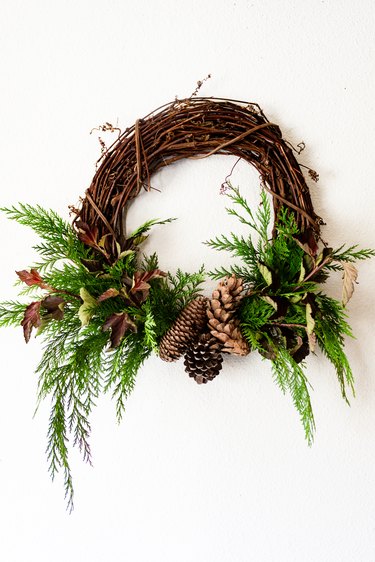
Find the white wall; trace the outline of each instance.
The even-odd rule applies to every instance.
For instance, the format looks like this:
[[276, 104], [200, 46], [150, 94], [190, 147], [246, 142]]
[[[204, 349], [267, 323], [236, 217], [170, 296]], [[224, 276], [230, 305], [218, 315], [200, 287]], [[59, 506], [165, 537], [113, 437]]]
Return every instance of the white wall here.
[[[65, 511], [61, 481], [50, 482], [44, 453], [49, 404], [32, 420], [37, 383], [33, 371], [42, 350], [37, 339], [25, 347], [20, 329], [1, 331], [0, 456], [0, 560], [6, 562], [118, 561], [145, 562], [369, 562], [375, 560], [375, 383], [373, 373], [374, 261], [360, 265], [360, 284], [349, 306], [350, 320], [358, 339], [347, 343], [347, 351], [355, 373], [357, 396], [349, 409], [342, 400], [334, 373], [320, 355], [307, 359], [317, 426], [316, 444], [309, 450], [292, 404], [273, 384], [268, 366], [257, 356], [226, 360], [224, 372], [212, 383], [201, 388], [188, 378], [180, 364], [167, 365], [153, 357], [141, 370], [122, 425], [116, 427], [113, 404], [107, 399], [100, 404], [93, 418], [94, 469], [82, 464], [77, 454], [73, 454], [77, 509], [70, 517]], [[374, 142], [374, 10], [369, 0], [313, 1], [242, 0], [230, 1], [26, 1], [2, 0], [0, 7], [0, 144], [1, 206], [21, 201], [38, 202], [67, 216], [67, 205], [76, 203], [90, 182], [100, 147], [90, 128], [107, 121], [119, 123], [122, 129], [176, 95], [189, 96], [199, 78], [213, 74], [200, 93], [257, 101], [271, 120], [278, 122], [289, 140], [308, 144], [300, 160], [320, 172], [320, 183], [311, 186], [316, 210], [327, 220], [324, 235], [334, 247], [345, 242], [375, 247], [374, 226], [375, 194], [373, 172]], [[232, 228], [217, 190], [233, 164], [230, 158], [220, 157], [198, 162], [183, 162], [160, 173], [154, 181], [164, 192], [136, 202], [131, 220], [176, 214], [180, 221], [157, 232], [151, 244], [158, 248], [162, 267], [196, 269], [202, 262], [219, 264], [225, 257], [208, 251], [200, 242], [211, 235]], [[33, 259], [31, 233], [1, 216], [1, 300], [14, 297], [14, 270], [25, 268]], [[255, 206], [259, 190], [256, 173], [244, 165], [233, 177]], [[339, 279], [329, 284], [333, 295], [339, 295]]]

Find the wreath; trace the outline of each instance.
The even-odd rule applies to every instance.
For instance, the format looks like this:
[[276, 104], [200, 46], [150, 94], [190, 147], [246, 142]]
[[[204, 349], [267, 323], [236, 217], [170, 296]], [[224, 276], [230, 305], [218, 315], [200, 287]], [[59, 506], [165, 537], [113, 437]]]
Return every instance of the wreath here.
[[[3, 210], [9, 218], [32, 228], [42, 240], [35, 247], [41, 259], [29, 269], [17, 271], [22, 292], [33, 302], [8, 301], [0, 304], [0, 325], [21, 325], [27, 343], [33, 330], [44, 340], [44, 352], [36, 371], [39, 377], [38, 402], [50, 395], [52, 403], [47, 440], [47, 452], [52, 478], [61, 469], [64, 474], [65, 491], [69, 508], [73, 507], [73, 487], [68, 455], [68, 435], [81, 451], [86, 462], [91, 460], [89, 416], [99, 394], [110, 391], [115, 399], [117, 418], [121, 420], [126, 398], [134, 387], [137, 371], [149, 355], [155, 351], [163, 361], [174, 361], [183, 356], [187, 374], [198, 383], [212, 381], [222, 369], [223, 359], [228, 354], [243, 356], [255, 351], [271, 362], [274, 379], [284, 393], [289, 391], [301, 419], [308, 443], [312, 444], [315, 426], [304, 359], [318, 347], [334, 366], [344, 400], [349, 389], [354, 393], [352, 372], [344, 350], [344, 337], [352, 335], [345, 310], [357, 279], [357, 270], [352, 263], [375, 255], [374, 250], [354, 246], [332, 249], [321, 238], [322, 220], [314, 212], [308, 185], [295, 155], [300, 152], [284, 139], [278, 126], [268, 120], [258, 105], [234, 100], [198, 97], [193, 96], [161, 107], [125, 130], [108, 150], [104, 147], [97, 171], [78, 208], [70, 208], [74, 215], [71, 225], [53, 211], [22, 203]], [[151, 219], [130, 233], [126, 226], [126, 213], [131, 201], [140, 195], [145, 202], [152, 188], [151, 179], [156, 170], [185, 158], [205, 158], [214, 154], [230, 154], [256, 167], [261, 179], [261, 202], [255, 213], [239, 190], [227, 182], [221, 186], [229, 201], [228, 212], [248, 227], [248, 235], [219, 234], [207, 243], [211, 249], [230, 252], [239, 262], [228, 269], [221, 267], [207, 274], [219, 282], [210, 299], [202, 294], [201, 287], [206, 275], [202, 268], [196, 273], [162, 271], [157, 254], [143, 255], [142, 246], [153, 227], [164, 225], [175, 219]], [[343, 274], [342, 302], [323, 293], [322, 285], [330, 274], [337, 271]], [[318, 181], [317, 173], [307, 168], [311, 180]], [[102, 129], [113, 128], [108, 122]]]

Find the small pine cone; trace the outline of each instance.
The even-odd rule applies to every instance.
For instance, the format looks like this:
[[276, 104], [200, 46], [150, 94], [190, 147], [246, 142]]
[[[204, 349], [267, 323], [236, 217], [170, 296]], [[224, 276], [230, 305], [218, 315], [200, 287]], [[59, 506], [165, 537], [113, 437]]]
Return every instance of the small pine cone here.
[[226, 323], [220, 323], [216, 319], [212, 319], [214, 324], [210, 323], [211, 331], [211, 335], [217, 339], [222, 345], [222, 352], [228, 353], [241, 356], [247, 356], [250, 352], [250, 348], [247, 342], [242, 335], [239, 326], [239, 322], [237, 319], [233, 319]]
[[214, 379], [219, 373], [222, 367], [223, 358], [220, 352], [221, 347], [217, 340], [207, 333], [201, 335], [198, 341], [186, 350], [184, 362], [186, 372], [199, 384], [204, 384]]
[[219, 283], [218, 288], [214, 291], [207, 311], [208, 321], [208, 326], [212, 336], [216, 338], [222, 345], [222, 351], [233, 354], [242, 356], [247, 355], [250, 351], [249, 345], [243, 337], [239, 327], [239, 320], [234, 317], [237, 308], [242, 298], [243, 286], [243, 281], [234, 275], [227, 277]]
[[164, 335], [161, 340], [159, 348], [159, 355], [162, 360], [167, 361], [175, 361], [182, 355], [190, 344], [197, 339], [205, 327], [207, 322], [207, 299], [204, 297], [198, 297], [190, 302], [181, 312], [169, 330]]
[[213, 291], [210, 303], [210, 309], [212, 313], [212, 316], [223, 321], [227, 321], [233, 317], [238, 305], [242, 298], [243, 286], [243, 280], [232, 274], [232, 276], [227, 277], [220, 282], [216, 290]]

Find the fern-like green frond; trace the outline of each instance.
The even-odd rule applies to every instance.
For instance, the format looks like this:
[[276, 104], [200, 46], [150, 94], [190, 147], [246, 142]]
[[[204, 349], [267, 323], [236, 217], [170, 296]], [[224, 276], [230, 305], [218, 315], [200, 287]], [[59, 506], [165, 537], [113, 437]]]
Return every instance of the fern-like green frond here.
[[345, 337], [353, 337], [352, 331], [346, 320], [347, 316], [340, 302], [320, 293], [317, 297], [317, 301], [320, 311], [316, 316], [315, 321], [315, 330], [319, 345], [324, 355], [328, 358], [335, 368], [343, 398], [349, 403], [345, 388], [348, 386], [354, 395], [354, 381], [353, 374], [346, 355], [344, 351]]
[[227, 251], [236, 257], [238, 257], [247, 265], [251, 268], [255, 268], [259, 259], [259, 255], [254, 246], [250, 237], [246, 241], [243, 236], [239, 236], [233, 233], [231, 233], [230, 237], [222, 235], [204, 243], [214, 249], [220, 251]]
[[264, 250], [264, 247], [269, 245], [269, 232], [271, 220], [271, 207], [269, 198], [265, 190], [261, 190], [261, 202], [258, 208], [256, 215], [257, 223], [258, 225], [257, 230], [259, 234], [258, 248], [257, 248], [259, 256], [261, 256]]
[[227, 276], [235, 275], [239, 278], [242, 278], [245, 283], [250, 285], [257, 286], [261, 278], [258, 268], [253, 272], [248, 268], [235, 265], [227, 267], [220, 267], [216, 268], [208, 273], [209, 277], [214, 280], [220, 280]]
[[310, 397], [308, 389], [309, 384], [301, 366], [294, 361], [287, 349], [279, 347], [275, 350], [276, 354], [276, 358], [272, 360], [272, 368], [276, 382], [284, 393], [288, 389], [291, 395], [294, 404], [299, 414], [304, 429], [307, 442], [311, 446], [314, 440], [315, 424]]
[[133, 389], [135, 384], [135, 378], [140, 367], [151, 352], [150, 348], [145, 346], [143, 337], [138, 334], [129, 334], [115, 350], [109, 351], [106, 359], [105, 368], [106, 375], [105, 382], [105, 392], [112, 388], [112, 397], [116, 399], [116, 416], [119, 423], [124, 413], [126, 400]]
[[157, 324], [155, 320], [152, 308], [150, 299], [148, 299], [141, 308], [144, 313], [144, 322], [143, 326], [144, 332], [144, 343], [145, 347], [157, 353], [158, 349], [158, 337]]
[[7, 301], [0, 303], [0, 327], [5, 326], [19, 326], [23, 318], [27, 305], [16, 301]]
[[154, 253], [148, 256], [144, 254], [143, 257], [141, 264], [141, 269], [145, 271], [152, 271], [159, 268], [159, 261], [156, 252], [154, 252]]
[[252, 295], [254, 296], [245, 297], [242, 301], [239, 312], [239, 316], [241, 320], [241, 327], [249, 326], [254, 332], [266, 324], [271, 316], [275, 313], [275, 308], [261, 297], [258, 295]]
[[346, 262], [354, 262], [368, 259], [375, 256], [375, 250], [367, 248], [363, 249], [358, 249], [358, 245], [354, 245], [347, 248], [342, 246], [332, 254], [332, 259], [334, 260]]
[[128, 239], [131, 239], [136, 238], [145, 234], [154, 226], [159, 225], [164, 225], [172, 222], [178, 219], [174, 217], [166, 219], [163, 220], [159, 219], [152, 219], [147, 221], [135, 229], [128, 237]]
[[34, 265], [40, 270], [51, 268], [56, 262], [62, 259], [69, 259], [79, 264], [81, 258], [85, 258], [89, 256], [90, 252], [78, 238], [71, 225], [64, 221], [54, 210], [47, 210], [38, 205], [34, 206], [26, 204], [19, 203], [18, 207], [4, 208], [0, 209], [6, 214], [9, 219], [14, 220], [20, 224], [30, 227], [42, 240], [42, 242], [33, 247], [38, 252], [42, 259], [39, 263]]

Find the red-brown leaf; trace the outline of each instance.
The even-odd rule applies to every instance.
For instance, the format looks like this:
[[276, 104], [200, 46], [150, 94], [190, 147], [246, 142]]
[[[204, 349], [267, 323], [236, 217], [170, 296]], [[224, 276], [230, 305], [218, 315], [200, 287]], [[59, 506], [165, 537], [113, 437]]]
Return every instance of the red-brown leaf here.
[[113, 288], [110, 288], [103, 293], [103, 294], [98, 297], [97, 301], [100, 302], [101, 302], [110, 298], [111, 298], [115, 297], [119, 295], [119, 291], [117, 289]]
[[137, 330], [136, 324], [134, 323], [126, 312], [112, 314], [106, 321], [102, 326], [103, 331], [107, 331], [111, 328], [111, 347], [113, 348], [117, 347], [120, 343], [126, 332], [129, 330], [136, 332]]
[[29, 270], [31, 271], [24, 270], [20, 271], [16, 271], [17, 274], [20, 279], [29, 286], [33, 286], [35, 285], [40, 287], [43, 289], [50, 289], [49, 285], [45, 283], [43, 279], [40, 275], [37, 270], [33, 269]]
[[29, 305], [28, 306], [25, 311], [24, 317], [21, 323], [23, 329], [24, 337], [27, 344], [30, 339], [31, 333], [33, 327], [37, 328], [41, 325], [41, 321], [40, 312], [41, 303], [40, 301], [34, 302]]
[[47, 312], [50, 316], [52, 318], [56, 320], [61, 320], [64, 315], [64, 310], [65, 301], [62, 297], [54, 296], [49, 296], [44, 299], [41, 303], [43, 307]]
[[141, 298], [142, 302], [146, 299], [149, 293], [150, 286], [149, 281], [156, 278], [165, 277], [167, 274], [159, 269], [155, 269], [151, 271], [135, 271], [133, 278], [133, 284], [131, 290], [132, 293], [141, 292], [143, 297]]
[[78, 230], [78, 238], [85, 244], [91, 247], [98, 248], [98, 243], [97, 239], [98, 237], [98, 228], [99, 227], [95, 226], [91, 228], [88, 224], [80, 220], [75, 223]]
[[314, 231], [310, 228], [307, 228], [304, 232], [298, 235], [298, 237], [294, 237], [294, 239], [301, 248], [308, 254], [313, 257], [316, 257], [318, 250], [318, 246], [316, 240]]
[[88, 259], [81, 258], [81, 261], [84, 266], [91, 272], [97, 272], [101, 270], [102, 268], [102, 264], [100, 260]]

